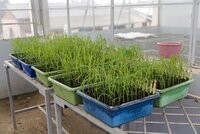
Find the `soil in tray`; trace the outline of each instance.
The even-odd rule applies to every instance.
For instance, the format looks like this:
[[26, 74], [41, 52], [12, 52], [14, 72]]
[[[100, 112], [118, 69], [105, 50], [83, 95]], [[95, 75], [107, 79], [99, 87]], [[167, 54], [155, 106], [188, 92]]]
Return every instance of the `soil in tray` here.
[[43, 72], [49, 72], [53, 71], [60, 70], [58, 67], [54, 67], [51, 65], [40, 65], [35, 67], [37, 68]]
[[165, 81], [165, 86], [163, 89], [163, 86], [161, 86], [161, 81], [159, 79], [157, 80], [156, 89], [160, 89], [160, 90], [170, 87], [175, 86], [173, 85], [177, 85], [181, 83], [185, 82], [189, 80], [189, 78], [184, 78], [178, 77], [176, 78], [166, 78], [168, 79], [165, 79], [169, 81]]
[[[95, 94], [98, 92], [96, 92], [94, 93], [95, 88], [91, 88], [87, 90], [84, 91], [86, 94], [93, 98], [94, 98], [101, 102], [107, 104], [109, 106], [118, 106], [124, 103], [129, 102], [136, 100], [152, 95], [152, 93], [148, 93], [144, 91], [141, 89], [137, 89], [137, 94], [134, 94], [130, 92], [128, 96], [124, 95], [126, 96], [118, 96], [120, 95], [116, 93], [115, 95], [115, 99], [114, 96], [112, 99], [111, 95], [110, 97], [108, 92], [107, 95], [101, 95], [101, 91], [102, 89], [106, 89], [105, 87], [103, 88], [100, 90], [99, 89], [98, 95]], [[100, 96], [102, 97], [100, 97], [97, 99], [97, 97], [98, 96]], [[115, 100], [115, 101], [112, 100], [116, 99]], [[98, 90], [97, 88], [96, 90]]]
[[13, 54], [11, 55], [19, 59], [23, 57], [24, 57], [25, 54], [19, 53], [17, 54]]
[[37, 59], [35, 58], [29, 58], [25, 59], [21, 59], [24, 63], [29, 64], [36, 64], [37, 63]]
[[84, 81], [84, 76], [78, 77], [80, 76], [74, 75], [72, 75], [68, 76], [70, 75], [66, 76], [68, 75], [61, 77], [55, 79], [58, 81], [63, 84], [68, 86], [72, 88], [79, 87], [81, 86], [83, 79]]

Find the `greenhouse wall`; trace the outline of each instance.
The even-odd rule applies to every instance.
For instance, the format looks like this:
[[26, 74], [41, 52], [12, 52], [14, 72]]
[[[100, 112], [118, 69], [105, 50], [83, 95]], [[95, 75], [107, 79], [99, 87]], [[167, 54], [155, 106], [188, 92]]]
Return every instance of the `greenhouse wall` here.
[[[191, 4], [188, 4], [184, 5], [175, 5], [161, 6], [160, 9], [160, 29], [163, 32], [168, 32], [182, 34], [187, 34], [189, 35], [191, 31], [191, 25], [192, 13], [192, 9], [193, 5]], [[192, 0], [161, 0], [162, 3], [169, 3], [186, 2], [191, 3], [194, 1]], [[198, 23], [198, 36], [200, 36], [200, 23]], [[200, 13], [199, 16], [200, 18]]]
[[[4, 98], [8, 96], [7, 93], [7, 88], [6, 73], [5, 69], [3, 65], [4, 60], [6, 60], [10, 59], [8, 55], [11, 51], [11, 41], [8, 41], [0, 40], [0, 64], [1, 62], [0, 69], [0, 98]], [[35, 91], [35, 88], [24, 80], [24, 79], [15, 74], [14, 72], [10, 71], [11, 74], [10, 75], [11, 81], [14, 81], [11, 86], [14, 88], [14, 92], [13, 94], [17, 95], [19, 94]]]
[[182, 34], [188, 34], [190, 33], [191, 21], [192, 6], [190, 5], [177, 5], [173, 6], [162, 6], [160, 10], [160, 27], [162, 30], [166, 30], [167, 29], [171, 31], [169, 32], [176, 32]]

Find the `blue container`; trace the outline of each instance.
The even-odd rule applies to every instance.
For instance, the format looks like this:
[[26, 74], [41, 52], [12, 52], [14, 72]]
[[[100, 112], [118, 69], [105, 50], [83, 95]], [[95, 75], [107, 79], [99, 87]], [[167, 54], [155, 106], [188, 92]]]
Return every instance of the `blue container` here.
[[21, 63], [22, 67], [22, 69], [26, 74], [32, 78], [35, 78], [36, 76], [35, 70], [34, 70], [31, 68], [32, 64], [27, 64], [21, 60], [18, 61]]
[[10, 54], [8, 55], [12, 58], [11, 59], [15, 66], [16, 67], [21, 70], [22, 70], [22, 66], [20, 62], [19, 63], [19, 59], [12, 54]]
[[121, 105], [117, 106], [109, 106], [91, 97], [84, 93], [83, 93], [79, 90], [78, 89], [77, 94], [81, 96], [83, 100], [84, 110], [97, 118], [103, 122], [111, 127], [116, 127], [118, 126], [137, 119], [151, 114], [152, 113], [154, 100], [158, 97], [159, 97], [159, 93], [140, 99], [125, 103]]

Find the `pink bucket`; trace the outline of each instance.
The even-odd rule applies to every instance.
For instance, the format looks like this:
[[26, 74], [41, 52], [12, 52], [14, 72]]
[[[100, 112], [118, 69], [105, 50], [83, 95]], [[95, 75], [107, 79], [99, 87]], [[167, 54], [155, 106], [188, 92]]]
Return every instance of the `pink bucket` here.
[[180, 42], [160, 42], [156, 43], [159, 45], [159, 52], [161, 57], [170, 58], [172, 56], [179, 56], [180, 54], [182, 43]]

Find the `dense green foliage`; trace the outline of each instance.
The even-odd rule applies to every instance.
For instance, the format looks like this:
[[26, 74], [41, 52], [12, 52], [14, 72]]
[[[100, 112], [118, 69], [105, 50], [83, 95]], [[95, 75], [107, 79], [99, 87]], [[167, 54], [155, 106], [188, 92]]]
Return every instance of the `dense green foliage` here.
[[157, 60], [145, 57], [142, 51], [136, 44], [128, 48], [122, 47], [117, 48], [113, 45], [108, 43], [101, 37], [93, 41], [89, 37], [81, 38], [77, 36], [56, 36], [54, 37], [39, 38], [17, 39], [13, 44], [13, 53], [20, 54], [20, 58], [26, 59], [29, 63], [38, 65], [39, 69], [44, 71], [63, 70], [67, 75], [62, 78], [58, 78], [57, 80], [72, 87], [88, 85], [96, 85], [84, 91], [85, 93], [109, 105], [115, 106], [127, 102], [145, 97], [154, 94], [156, 88], [161, 90], [188, 80], [188, 75], [187, 68], [184, 69], [185, 64], [184, 60], [179, 57], [173, 57], [169, 59], [161, 58]]

